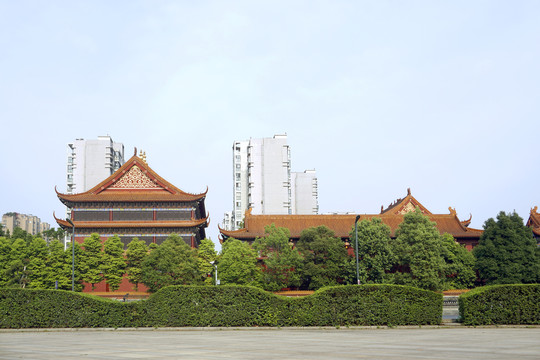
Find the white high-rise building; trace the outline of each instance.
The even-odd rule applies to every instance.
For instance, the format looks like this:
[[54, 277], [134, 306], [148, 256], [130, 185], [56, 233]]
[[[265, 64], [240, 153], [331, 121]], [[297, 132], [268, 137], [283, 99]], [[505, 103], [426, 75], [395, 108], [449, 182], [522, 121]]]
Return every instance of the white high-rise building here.
[[71, 194], [84, 192], [90, 189], [105, 179], [121, 167], [124, 163], [124, 148], [123, 144], [114, 142], [110, 136], [100, 136], [95, 140], [90, 140], [78, 139], [73, 142], [68, 144], [67, 165], [67, 193]]
[[251, 208], [253, 214], [318, 214], [317, 181], [315, 170], [310, 170], [303, 173], [291, 173], [291, 162], [290, 149], [287, 143], [287, 135], [276, 135], [272, 138], [251, 139], [244, 141], [234, 141], [233, 146], [233, 191], [234, 197], [232, 214], [225, 214], [224, 226], [229, 226], [230, 230], [242, 228], [246, 209]]
[[303, 172], [295, 172], [291, 173], [291, 208], [293, 214], [318, 214], [318, 184], [315, 170], [306, 170]]
[[248, 184], [248, 208], [252, 208], [252, 214], [291, 214], [290, 201], [290, 150], [287, 144], [287, 139], [286, 135], [276, 135], [272, 138], [251, 139], [247, 150], [248, 154], [247, 170]]

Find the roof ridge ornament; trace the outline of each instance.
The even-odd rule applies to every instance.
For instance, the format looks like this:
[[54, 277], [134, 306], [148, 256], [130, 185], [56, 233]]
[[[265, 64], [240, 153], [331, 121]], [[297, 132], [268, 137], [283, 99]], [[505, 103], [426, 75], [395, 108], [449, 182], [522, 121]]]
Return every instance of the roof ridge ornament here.
[[146, 154], [145, 150], [144, 153], [141, 149], [139, 155], [139, 156], [145, 165], [146, 164], [147, 164], [146, 158]]

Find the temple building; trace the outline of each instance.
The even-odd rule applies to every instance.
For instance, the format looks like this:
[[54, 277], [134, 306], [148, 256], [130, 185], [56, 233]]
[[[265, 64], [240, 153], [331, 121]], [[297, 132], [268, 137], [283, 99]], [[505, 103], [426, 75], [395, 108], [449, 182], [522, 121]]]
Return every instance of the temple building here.
[[532, 229], [533, 235], [536, 240], [538, 245], [540, 246], [540, 213], [537, 212], [538, 208], [536, 205], [535, 207], [531, 209], [529, 218], [526, 224], [526, 225]]
[[[309, 228], [323, 225], [333, 230], [336, 236], [342, 239], [345, 243], [349, 242], [349, 234], [354, 225], [357, 214], [307, 215], [253, 215], [250, 210], [246, 210], [243, 229], [229, 231], [219, 228], [221, 242], [230, 237], [252, 243], [256, 238], [265, 236], [264, 227], [273, 224], [278, 227], [289, 228], [291, 241], [296, 242], [300, 237], [302, 230]], [[381, 218], [382, 222], [389, 226], [391, 230], [391, 236], [394, 236], [395, 232], [402, 221], [404, 214], [415, 210], [417, 206], [422, 213], [435, 223], [441, 234], [448, 233], [453, 236], [456, 241], [470, 250], [477, 245], [483, 230], [468, 228], [472, 218], [464, 221], [460, 221], [454, 208], [449, 208], [449, 214], [433, 214], [412, 196], [409, 188], [406, 198], [397, 200], [386, 208], [382, 207], [380, 214], [368, 214], [360, 215], [359, 221], [376, 217]]]
[[[201, 240], [205, 238], [205, 228], [209, 225], [205, 207], [206, 189], [205, 193], [195, 194], [184, 192], [159, 176], [146, 162], [146, 156], [141, 153], [140, 157], [135, 155], [111, 175], [87, 191], [76, 194], [65, 194], [57, 192], [58, 199], [71, 210], [70, 219], [75, 227], [74, 239], [81, 244], [91, 233], [98, 233], [103, 241], [114, 235], [119, 235], [125, 247], [135, 236], [148, 244], [153, 243], [161, 244], [171, 233], [179, 234], [189, 246], [197, 248]], [[55, 217], [59, 226], [71, 233], [72, 225], [67, 221]]]

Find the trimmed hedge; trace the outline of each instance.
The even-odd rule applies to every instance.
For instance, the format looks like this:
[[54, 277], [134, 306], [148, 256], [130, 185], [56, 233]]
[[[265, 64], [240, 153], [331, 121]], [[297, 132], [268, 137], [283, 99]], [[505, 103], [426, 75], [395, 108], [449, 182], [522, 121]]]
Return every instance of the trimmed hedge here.
[[144, 304], [146, 316], [145, 320], [148, 326], [159, 326], [182, 327], [188, 326], [199, 327], [257, 326], [280, 326], [281, 315], [286, 309], [290, 299], [278, 296], [255, 287], [229, 285], [213, 287], [205, 286], [184, 286], [180, 285], [166, 287], [153, 294]]
[[62, 290], [0, 289], [0, 328], [63, 328], [86, 327], [124, 327], [137, 326], [141, 323], [137, 305], [132, 303], [123, 303], [113, 300], [101, 298], [96, 296]]
[[459, 297], [459, 309], [461, 320], [465, 325], [517, 324], [540, 324], [540, 284], [517, 284], [513, 285], [493, 285], [474, 289], [467, 293], [463, 294]]
[[360, 286], [339, 286], [320, 289], [312, 295], [300, 298], [289, 298], [272, 294], [255, 287], [241, 286], [172, 286], [164, 288], [154, 294], [147, 300], [125, 303], [85, 294], [56, 290], [0, 289], [0, 328], [65, 327], [151, 327], [160, 326], [183, 327], [274, 326], [337, 326], [360, 325], [411, 325], [440, 324], [442, 315], [442, 295], [429, 291], [405, 286], [389, 285], [364, 285]]
[[437, 293], [408, 286], [390, 285], [369, 285], [353, 286], [339, 286], [320, 289], [310, 296], [299, 299], [301, 303], [298, 315], [298, 325], [305, 326], [388, 325], [418, 325], [441, 324], [442, 315], [443, 295]]

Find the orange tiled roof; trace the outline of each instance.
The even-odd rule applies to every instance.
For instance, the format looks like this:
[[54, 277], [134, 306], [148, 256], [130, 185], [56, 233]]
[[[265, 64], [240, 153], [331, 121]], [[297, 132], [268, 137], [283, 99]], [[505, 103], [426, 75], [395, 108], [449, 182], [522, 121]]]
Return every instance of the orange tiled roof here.
[[[204, 193], [198, 194], [193, 194], [185, 192], [176, 187], [161, 177], [153, 170], [140, 158], [134, 155], [118, 170], [106, 179], [91, 189], [83, 193], [75, 194], [64, 194], [56, 191], [59, 198], [64, 204], [76, 202], [124, 202], [155, 201], [160, 202], [173, 201], [195, 201], [205, 198], [208, 188]], [[149, 186], [140, 185], [137, 187], [130, 187], [122, 183], [128, 175], [136, 171], [142, 182], [147, 182]]]
[[540, 236], [540, 213], [537, 212], [538, 207], [536, 205], [535, 207], [531, 209], [529, 218], [526, 225], [531, 228], [533, 232], [536, 236]]
[[[250, 209], [246, 212], [244, 220], [245, 228], [234, 231], [230, 231], [219, 228], [221, 235], [226, 238], [231, 237], [242, 240], [252, 240], [258, 237], [265, 236], [264, 227], [268, 225], [274, 224], [278, 227], [284, 227], [290, 230], [291, 238], [299, 238], [302, 230], [312, 227], [324, 225], [334, 231], [336, 236], [340, 238], [347, 238], [354, 225], [356, 214], [336, 215], [252, 215]], [[408, 196], [394, 203], [380, 214], [368, 214], [360, 215], [360, 220], [369, 219], [376, 217], [381, 218], [382, 222], [389, 226], [393, 237], [399, 225], [403, 220], [404, 213], [411, 210], [409, 204], [417, 205], [431, 221], [435, 222], [440, 234], [448, 233], [457, 238], [479, 238], [484, 231], [467, 227], [467, 221], [461, 222], [454, 209], [449, 208], [450, 214], [432, 214], [415, 199], [410, 194], [410, 190]]]
[[253, 215], [247, 210], [244, 220], [245, 228], [234, 231], [229, 231], [219, 228], [219, 232], [226, 237], [233, 237], [237, 239], [253, 239], [257, 237], [265, 236], [264, 227], [268, 225], [274, 224], [278, 227], [284, 227], [288, 228], [291, 234], [291, 238], [299, 238], [301, 231], [308, 228], [325, 225], [334, 231], [337, 237], [348, 237], [351, 227], [354, 223], [356, 215]]
[[[342, 238], [347, 238], [354, 225], [356, 215], [246, 215], [245, 220], [245, 228], [234, 231], [230, 231], [219, 228], [220, 233], [227, 238], [232, 237], [238, 239], [253, 239], [257, 237], [265, 236], [264, 227], [268, 225], [274, 224], [278, 227], [284, 227], [289, 229], [291, 234], [291, 238], [299, 238], [302, 230], [312, 227], [324, 225], [334, 231], [336, 236]], [[457, 238], [477, 238], [482, 234], [482, 230], [468, 228], [463, 225], [455, 215], [451, 214], [432, 214], [428, 216], [431, 221], [435, 222], [440, 233], [448, 233]], [[366, 219], [368, 220], [375, 217], [381, 218], [382, 222], [389, 226], [393, 235], [403, 220], [403, 215], [379, 215], [381, 214], [371, 215], [360, 215], [360, 221]]]
[[[181, 228], [198, 227], [203, 224], [206, 228], [208, 224], [207, 222], [208, 218], [203, 218], [203, 219], [187, 221], [74, 221], [75, 228]], [[71, 224], [65, 220], [55, 218], [56, 222], [63, 228], [67, 228], [71, 229]]]

